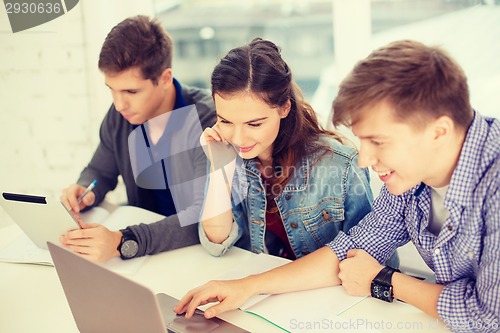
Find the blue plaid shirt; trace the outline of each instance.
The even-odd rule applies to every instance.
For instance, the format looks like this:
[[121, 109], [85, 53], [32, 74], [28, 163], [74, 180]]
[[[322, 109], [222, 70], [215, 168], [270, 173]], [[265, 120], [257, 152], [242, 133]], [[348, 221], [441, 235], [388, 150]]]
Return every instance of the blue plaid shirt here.
[[346, 234], [341, 232], [328, 246], [335, 252], [340, 260], [346, 259], [347, 250], [355, 248], [363, 249], [380, 262], [384, 262], [396, 248], [405, 244], [411, 240], [426, 263], [435, 273], [437, 283], [446, 285], [439, 298], [437, 308], [440, 316], [448, 327], [457, 332], [498, 332], [500, 325], [500, 120], [484, 117], [476, 113], [472, 123], [469, 128], [458, 162], [453, 174], [444, 201], [444, 205], [450, 213], [437, 237], [427, 230], [431, 199], [429, 188], [423, 183], [399, 196], [390, 194], [384, 186], [379, 197], [375, 200], [372, 212]]

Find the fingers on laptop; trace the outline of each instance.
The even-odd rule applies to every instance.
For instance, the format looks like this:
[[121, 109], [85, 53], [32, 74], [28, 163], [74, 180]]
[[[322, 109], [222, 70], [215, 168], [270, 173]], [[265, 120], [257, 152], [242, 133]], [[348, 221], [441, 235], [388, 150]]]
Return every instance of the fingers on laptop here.
[[206, 303], [220, 302], [220, 303], [212, 306], [205, 310], [204, 316], [207, 318], [212, 318], [223, 312], [236, 309], [246, 300], [237, 292], [237, 288], [235, 289], [237, 281], [210, 281], [204, 285], [188, 292], [174, 308], [174, 312], [180, 314], [185, 313], [186, 318], [191, 318], [198, 306], [208, 304]]

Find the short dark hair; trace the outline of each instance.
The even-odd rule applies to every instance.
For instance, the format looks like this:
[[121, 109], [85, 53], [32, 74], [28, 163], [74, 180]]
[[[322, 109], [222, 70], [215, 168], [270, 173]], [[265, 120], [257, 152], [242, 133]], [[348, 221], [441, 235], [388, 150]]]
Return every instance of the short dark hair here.
[[147, 16], [138, 15], [124, 20], [114, 27], [108, 34], [103, 45], [100, 53], [98, 65], [99, 69], [105, 73], [118, 73], [128, 69], [136, 67], [140, 68], [143, 78], [152, 80], [156, 85], [159, 77], [164, 70], [172, 67], [172, 60], [173, 46], [172, 39], [157, 20], [148, 18]]
[[470, 104], [467, 79], [461, 67], [443, 50], [438, 47], [431, 47], [415, 41], [404, 40], [391, 43], [374, 51], [365, 59], [359, 62], [341, 84], [338, 94], [333, 103], [333, 124], [350, 126], [362, 116], [362, 111], [367, 107], [386, 100], [395, 110], [395, 116], [399, 119], [411, 122], [417, 127], [423, 127], [428, 120], [444, 115], [449, 116], [458, 126], [467, 129], [473, 118], [473, 110]]

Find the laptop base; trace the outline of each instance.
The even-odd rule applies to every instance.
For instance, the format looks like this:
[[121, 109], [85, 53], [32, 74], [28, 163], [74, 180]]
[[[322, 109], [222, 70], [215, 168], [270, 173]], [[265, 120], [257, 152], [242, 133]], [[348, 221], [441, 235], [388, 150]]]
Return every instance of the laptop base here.
[[199, 332], [222, 333], [250, 333], [247, 331], [230, 323], [216, 317], [211, 319], [206, 319], [201, 312], [199, 313], [195, 313], [192, 318], [187, 319], [182, 315], [178, 315], [173, 311], [173, 307], [178, 303], [178, 300], [170, 296], [163, 293], [156, 294], [156, 295], [164, 321], [167, 326], [167, 331], [170, 333], [192, 333]]

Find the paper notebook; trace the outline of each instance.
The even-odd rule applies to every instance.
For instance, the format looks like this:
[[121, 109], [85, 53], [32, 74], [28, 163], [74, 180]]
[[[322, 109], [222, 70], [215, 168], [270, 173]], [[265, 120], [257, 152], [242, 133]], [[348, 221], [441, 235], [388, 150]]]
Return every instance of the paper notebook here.
[[[134, 206], [120, 206], [111, 213], [105, 209], [100, 207], [95, 207], [88, 211], [80, 214], [84, 222], [99, 223], [114, 231], [125, 228], [128, 226], [143, 223], [149, 224], [161, 220], [165, 216]], [[20, 236], [14, 241], [0, 251], [0, 261], [6, 262], [43, 265], [53, 266], [52, 259], [48, 250], [42, 249], [36, 246], [17, 226], [14, 226], [19, 229]], [[101, 264], [105, 267], [114, 271], [127, 274], [133, 274], [139, 269], [147, 257], [140, 257], [124, 261], [120, 257], [115, 257]]]
[[[364, 299], [366, 297], [356, 297], [348, 295], [341, 286], [336, 286], [276, 295], [256, 295], [252, 297], [240, 307], [241, 310], [258, 316], [268, 321], [286, 331], [295, 333], [309, 331], [304, 323], [320, 323], [332, 320], [335, 321], [335, 317], [339, 315]], [[290, 262], [290, 260], [262, 253], [242, 263], [231, 270], [218, 277], [218, 279], [222, 280], [243, 278], [249, 275], [262, 273], [263, 272]], [[206, 309], [209, 305], [200, 308]], [[316, 272], [311, 272], [312, 276]]]

